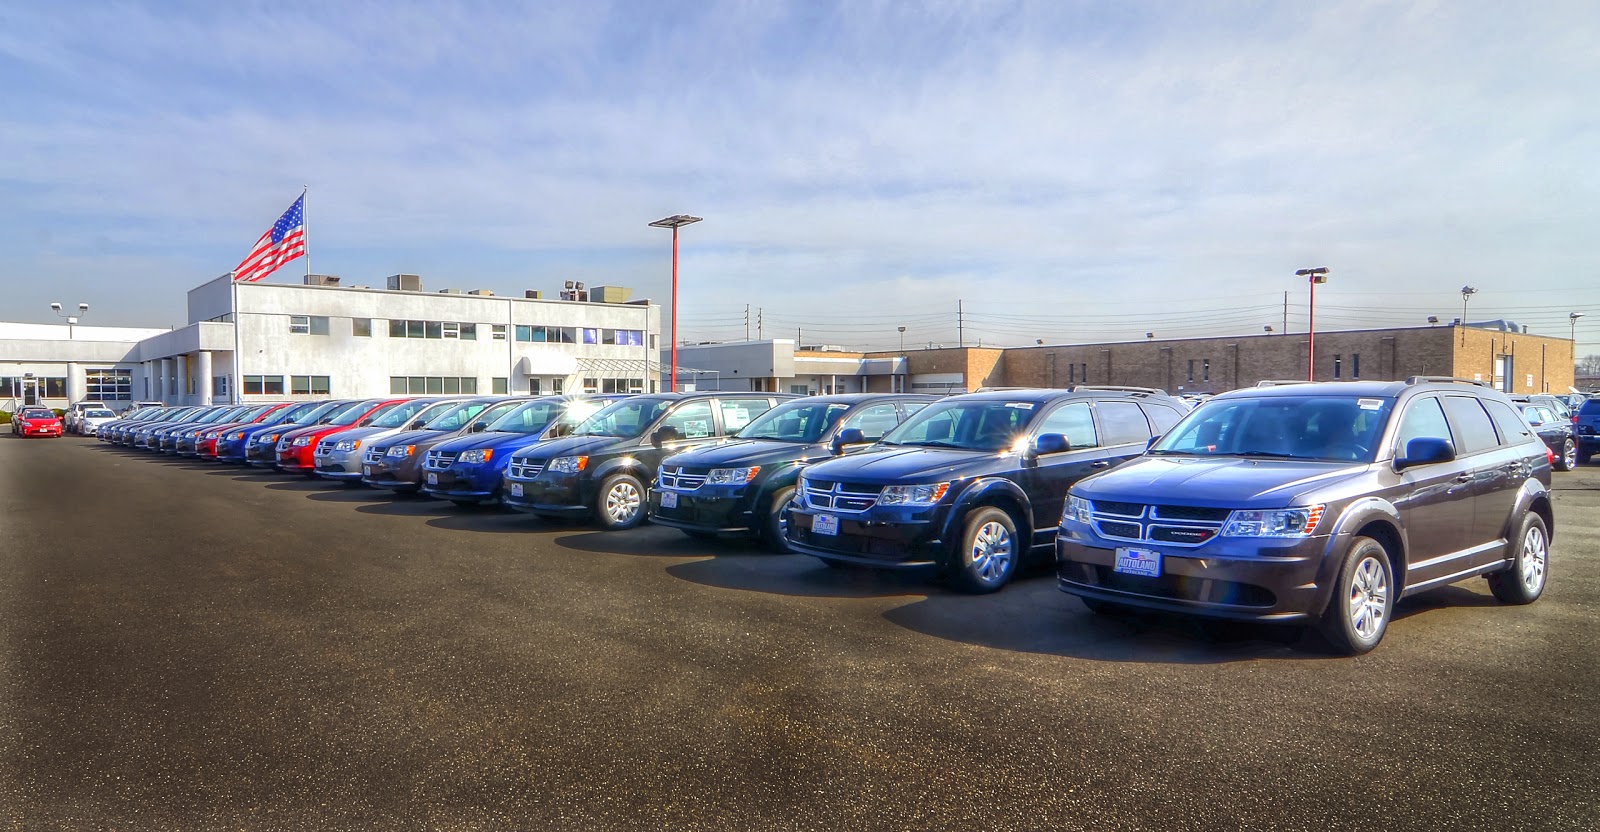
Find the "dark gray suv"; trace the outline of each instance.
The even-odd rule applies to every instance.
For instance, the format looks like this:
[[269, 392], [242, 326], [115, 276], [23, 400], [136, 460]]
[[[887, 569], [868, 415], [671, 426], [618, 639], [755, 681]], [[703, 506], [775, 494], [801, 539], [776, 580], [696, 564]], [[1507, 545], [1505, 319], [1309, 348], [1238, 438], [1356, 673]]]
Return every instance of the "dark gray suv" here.
[[1471, 577], [1486, 576], [1492, 593], [1504, 603], [1527, 604], [1539, 599], [1545, 585], [1554, 517], [1549, 487], [1552, 469], [1546, 449], [1506, 396], [1473, 382], [1415, 377], [1402, 382], [1332, 382], [1240, 390], [1218, 396], [1199, 406], [1134, 462], [1081, 481], [1070, 492], [1057, 545], [1060, 587], [1100, 613], [1136, 607], [1235, 619], [1312, 622], [1338, 651], [1359, 655], [1379, 644], [1398, 599]]

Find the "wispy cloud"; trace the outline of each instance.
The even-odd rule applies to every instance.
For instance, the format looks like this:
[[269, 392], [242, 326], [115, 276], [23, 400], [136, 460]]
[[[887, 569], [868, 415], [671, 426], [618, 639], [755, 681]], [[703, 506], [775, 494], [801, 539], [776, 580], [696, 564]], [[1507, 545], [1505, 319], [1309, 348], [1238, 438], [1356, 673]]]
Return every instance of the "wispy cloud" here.
[[[889, 344], [897, 309], [972, 307], [1061, 317], [1023, 327], [991, 327], [989, 338], [1023, 340], [1150, 329], [1127, 312], [1175, 322], [1184, 308], [1272, 306], [1296, 266], [1329, 264], [1337, 274], [1327, 296], [1409, 318], [1448, 313], [1461, 283], [1479, 284], [1478, 308], [1539, 323], [1565, 320], [1557, 306], [1600, 306], [1593, 281], [1600, 109], [1600, 11], [1583, 1], [1510, 10], [1493, 3], [1190, 4], [718, 2], [686, 9], [645, 3], [545, 5], [513, 13], [500, 4], [321, 4], [293, 10], [165, 4], [14, 8], [0, 13], [0, 192], [29, 208], [0, 231], [0, 275], [72, 268], [88, 293], [126, 298], [119, 324], [171, 318], [184, 289], [227, 268], [306, 182], [317, 267], [367, 281], [401, 268], [509, 290], [581, 275], [664, 295], [664, 239], [643, 222], [685, 209], [708, 217], [686, 237], [684, 317], [712, 336], [741, 325], [744, 303], [782, 308], [784, 319], [840, 323], [837, 340]], [[43, 308], [46, 289], [25, 288], [16, 303]], [[1208, 323], [1246, 331], [1247, 312]], [[1576, 288], [1525, 300], [1529, 286]], [[1162, 334], [1207, 331], [1199, 320]]]

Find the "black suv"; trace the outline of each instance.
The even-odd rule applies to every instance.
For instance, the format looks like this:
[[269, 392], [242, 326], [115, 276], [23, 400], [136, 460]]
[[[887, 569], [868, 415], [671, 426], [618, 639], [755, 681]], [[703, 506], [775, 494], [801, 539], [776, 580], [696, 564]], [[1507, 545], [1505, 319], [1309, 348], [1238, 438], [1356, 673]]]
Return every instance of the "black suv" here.
[[1551, 462], [1557, 471], [1572, 471], [1577, 465], [1578, 454], [1576, 428], [1571, 419], [1562, 415], [1552, 404], [1555, 397], [1547, 396], [1511, 396], [1511, 400], [1550, 451]]
[[503, 502], [512, 508], [543, 516], [576, 519], [591, 514], [604, 529], [631, 529], [645, 518], [646, 487], [663, 458], [698, 445], [719, 441], [793, 395], [755, 392], [667, 393], [634, 396], [608, 406], [587, 418], [568, 436], [536, 444], [512, 454], [503, 483]]
[[1529, 604], [1543, 593], [1553, 521], [1548, 452], [1505, 395], [1470, 381], [1415, 377], [1403, 382], [1333, 382], [1233, 391], [1202, 404], [1134, 463], [1081, 482], [1071, 490], [1057, 544], [1060, 587], [1100, 613], [1137, 607], [1233, 619], [1313, 622], [1340, 653], [1365, 653], [1381, 640], [1398, 599], [1473, 576], [1487, 575], [1492, 593], [1504, 603]]
[[821, 558], [829, 564], [942, 570], [959, 590], [976, 593], [997, 591], [1009, 581], [1023, 556], [1050, 552], [1067, 489], [1080, 479], [1140, 455], [1152, 437], [1175, 425], [1188, 409], [1182, 401], [1152, 389], [1079, 387], [1070, 389], [1001, 390], [949, 397], [921, 409], [867, 451], [805, 468], [790, 513], [787, 534], [792, 550]]
[[811, 397], [779, 404], [740, 430], [735, 441], [669, 456], [658, 469], [648, 511], [652, 522], [681, 529], [692, 536], [706, 536], [754, 532], [776, 551], [787, 551], [784, 509], [793, 497], [800, 470], [807, 465], [868, 447], [914, 412], [937, 400], [936, 396], [909, 394], [847, 394]]

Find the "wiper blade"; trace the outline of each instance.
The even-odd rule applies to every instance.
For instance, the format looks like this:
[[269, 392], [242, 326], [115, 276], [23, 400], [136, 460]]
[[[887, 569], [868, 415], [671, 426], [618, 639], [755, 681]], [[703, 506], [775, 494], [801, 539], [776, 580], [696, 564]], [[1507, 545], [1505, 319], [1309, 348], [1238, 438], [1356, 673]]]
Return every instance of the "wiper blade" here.
[[1281, 458], [1301, 458], [1299, 455], [1295, 454], [1267, 451], [1244, 451], [1233, 454], [1235, 456], [1248, 457]]
[[942, 440], [928, 440], [923, 442], [905, 443], [906, 444], [915, 446], [932, 447], [943, 447], [961, 449], [966, 449], [965, 446], [955, 443]]

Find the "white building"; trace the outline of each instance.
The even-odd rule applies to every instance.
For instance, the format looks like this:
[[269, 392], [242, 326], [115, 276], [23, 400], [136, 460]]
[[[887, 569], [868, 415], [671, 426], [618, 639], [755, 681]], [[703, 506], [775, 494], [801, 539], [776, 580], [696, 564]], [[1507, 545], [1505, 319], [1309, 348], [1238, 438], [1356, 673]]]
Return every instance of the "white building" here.
[[[116, 330], [126, 337], [112, 341], [102, 328], [78, 327], [71, 342], [54, 334], [67, 328], [0, 323], [0, 377], [28, 380], [0, 390], [0, 400], [12, 407], [34, 401], [59, 408], [76, 399], [102, 397], [110, 403], [149, 399], [181, 404], [330, 397], [457, 393], [648, 392], [654, 389], [661, 308], [647, 301], [627, 301], [627, 289], [596, 290], [590, 297], [602, 296], [614, 302], [498, 297], [488, 292], [425, 292], [414, 274], [390, 277], [390, 289], [337, 286], [337, 279], [313, 275], [304, 284], [232, 283], [226, 275], [188, 292], [188, 326], [171, 330]], [[118, 386], [109, 397], [100, 379], [108, 372]]]

